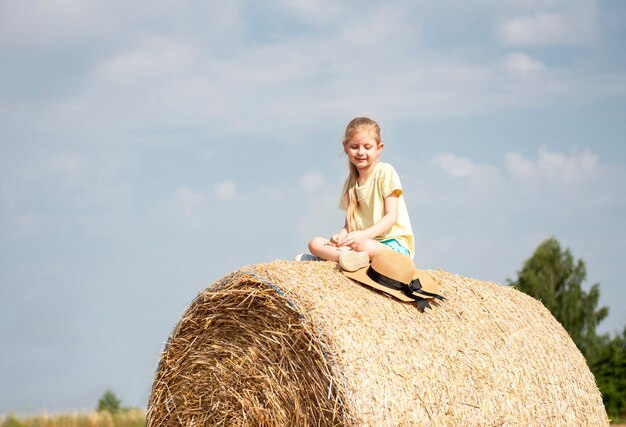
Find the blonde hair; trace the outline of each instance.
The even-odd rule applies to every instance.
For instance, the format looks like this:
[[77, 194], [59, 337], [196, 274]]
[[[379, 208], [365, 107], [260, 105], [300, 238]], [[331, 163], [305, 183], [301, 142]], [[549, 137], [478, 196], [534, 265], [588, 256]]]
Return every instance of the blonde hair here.
[[[344, 187], [343, 198], [346, 204], [346, 223], [348, 232], [357, 230], [356, 211], [357, 204], [356, 189], [358, 174], [356, 166], [349, 162], [349, 174]], [[346, 128], [343, 143], [344, 151], [349, 142], [357, 133], [364, 132], [368, 132], [371, 137], [375, 139], [377, 146], [381, 144], [380, 127], [376, 122], [366, 117], [357, 117], [350, 121]]]

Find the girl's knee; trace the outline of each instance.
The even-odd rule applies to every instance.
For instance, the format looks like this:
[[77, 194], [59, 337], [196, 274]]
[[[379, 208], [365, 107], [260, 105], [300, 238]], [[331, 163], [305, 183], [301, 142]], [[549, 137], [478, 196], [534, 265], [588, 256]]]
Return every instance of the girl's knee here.
[[361, 242], [357, 245], [354, 248], [355, 251], [360, 252], [366, 252], [370, 254], [370, 259], [372, 255], [373, 245], [370, 243], [373, 241], [367, 240], [365, 241]]
[[327, 240], [321, 237], [315, 237], [309, 242], [308, 247], [309, 249], [312, 253], [322, 247], [326, 244]]
[[366, 240], [360, 243], [356, 246], [355, 250], [361, 252], [367, 252], [371, 258], [377, 253], [381, 251], [386, 249], [390, 249], [389, 247], [377, 241], [369, 239], [371, 240]]

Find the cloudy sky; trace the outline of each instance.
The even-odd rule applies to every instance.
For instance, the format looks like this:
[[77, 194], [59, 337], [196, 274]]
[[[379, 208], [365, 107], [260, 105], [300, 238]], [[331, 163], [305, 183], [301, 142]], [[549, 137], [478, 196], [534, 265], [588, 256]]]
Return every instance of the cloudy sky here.
[[364, 114], [380, 122], [385, 144], [384, 160], [394, 165], [402, 179], [416, 237], [418, 266], [506, 284], [543, 239], [553, 236], [587, 265], [587, 285], [600, 283], [601, 303], [610, 307], [610, 316], [599, 329], [612, 334], [625, 327], [626, 179], [626, 2], [605, 0], [475, 0], [407, 1], [253, 0], [157, 1], [0, 0], [0, 298], [0, 413], [91, 409], [105, 389], [112, 389], [126, 405], [145, 407], [160, 350], [188, 303], [209, 284], [243, 265], [293, 258], [313, 235], [332, 235], [343, 223], [337, 203], [348, 165], [339, 145], [347, 121]]

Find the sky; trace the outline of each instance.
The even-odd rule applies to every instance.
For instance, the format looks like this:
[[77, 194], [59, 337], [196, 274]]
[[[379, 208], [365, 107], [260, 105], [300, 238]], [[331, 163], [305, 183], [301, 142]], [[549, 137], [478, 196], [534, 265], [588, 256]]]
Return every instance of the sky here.
[[355, 116], [369, 116], [381, 124], [385, 161], [393, 165], [401, 178], [416, 238], [416, 265], [507, 285], [542, 241], [552, 236], [587, 266], [586, 287], [600, 285], [600, 303], [611, 311], [598, 331], [616, 335], [626, 326], [626, 261], [626, 49], [626, 2], [615, 0], [452, 0], [430, 1], [230, 0], [226, 1], [114, 0], [0, 0], [0, 343], [0, 414], [92, 410], [104, 391], [111, 388], [126, 406], [146, 407], [158, 358], [173, 327], [198, 293], [224, 275], [246, 265], [294, 258], [314, 235], [332, 236], [344, 224], [338, 202], [348, 163], [340, 147], [345, 126]]

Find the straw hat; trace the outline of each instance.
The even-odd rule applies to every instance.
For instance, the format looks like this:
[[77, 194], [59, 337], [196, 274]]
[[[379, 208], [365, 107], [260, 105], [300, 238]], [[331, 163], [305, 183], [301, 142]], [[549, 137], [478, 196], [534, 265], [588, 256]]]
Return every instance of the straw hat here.
[[425, 271], [416, 269], [414, 264], [409, 256], [390, 250], [378, 252], [373, 258], [370, 265], [353, 272], [342, 271], [344, 275], [361, 283], [390, 294], [400, 300], [407, 302], [417, 302], [421, 309], [429, 306], [426, 299], [436, 298], [441, 300], [445, 299], [439, 293], [439, 286]]

